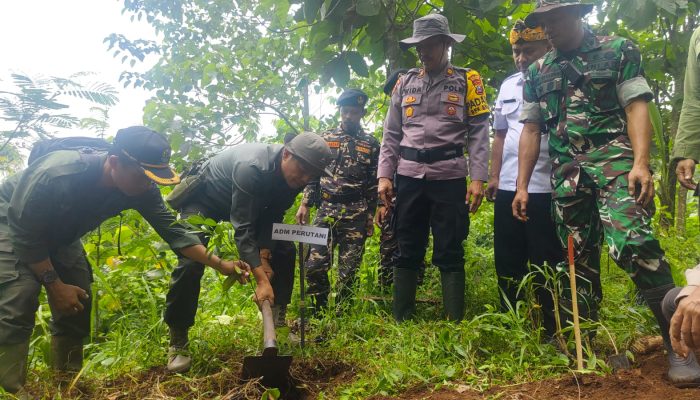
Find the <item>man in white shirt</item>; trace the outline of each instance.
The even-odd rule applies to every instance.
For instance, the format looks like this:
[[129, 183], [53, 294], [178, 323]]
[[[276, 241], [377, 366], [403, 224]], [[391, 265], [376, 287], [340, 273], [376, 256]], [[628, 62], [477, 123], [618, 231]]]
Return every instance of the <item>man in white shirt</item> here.
[[[511, 207], [515, 194], [518, 169], [518, 147], [523, 124], [519, 122], [525, 78], [523, 74], [533, 62], [543, 56], [551, 47], [541, 27], [527, 28], [522, 21], [516, 21], [510, 35], [514, 61], [518, 71], [506, 79], [501, 86], [495, 105], [493, 128], [495, 133], [492, 149], [490, 178], [486, 192], [487, 199], [494, 202], [494, 240], [495, 262], [503, 309], [507, 310], [509, 302], [514, 308], [518, 299], [517, 293], [520, 282], [529, 272], [528, 263], [539, 266], [546, 264], [553, 266], [564, 260], [564, 253], [557, 238], [550, 211], [551, 201], [550, 165], [546, 136], [542, 141], [539, 157], [528, 188], [530, 199], [528, 206], [529, 221], [523, 223], [513, 217]], [[537, 297], [543, 311], [545, 333], [550, 336], [555, 332], [552, 297], [543, 289], [538, 289]]]

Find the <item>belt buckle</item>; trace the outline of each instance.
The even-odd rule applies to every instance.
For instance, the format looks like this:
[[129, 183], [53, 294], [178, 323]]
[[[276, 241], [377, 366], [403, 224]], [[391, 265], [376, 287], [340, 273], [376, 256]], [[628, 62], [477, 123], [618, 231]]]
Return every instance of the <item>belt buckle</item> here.
[[329, 200], [331, 198], [330, 194], [323, 192], [322, 191], [322, 195], [321, 193], [323, 199], [325, 200]]
[[419, 162], [423, 163], [427, 163], [429, 160], [429, 152], [425, 149], [424, 148], [422, 149], [417, 150], [417, 157]]

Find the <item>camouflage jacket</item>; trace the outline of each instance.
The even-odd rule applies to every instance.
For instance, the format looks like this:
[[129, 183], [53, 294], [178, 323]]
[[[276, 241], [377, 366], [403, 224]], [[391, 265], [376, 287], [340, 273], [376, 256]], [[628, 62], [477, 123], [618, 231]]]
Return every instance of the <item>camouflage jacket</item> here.
[[[554, 49], [530, 66], [524, 88], [524, 102], [520, 122], [543, 124], [549, 134], [549, 151], [553, 166], [551, 179], [554, 197], [567, 197], [575, 194], [581, 170], [590, 176], [598, 187], [602, 187], [616, 177], [631, 170], [634, 158], [627, 130], [627, 122], [624, 108], [636, 99], [642, 98], [647, 101], [652, 100], [652, 93], [643, 75], [640, 52], [637, 46], [625, 38], [610, 36], [595, 36], [590, 30], [586, 29], [582, 45], [575, 51], [565, 54]], [[571, 83], [563, 68], [567, 61], [584, 75], [578, 85]]]
[[[319, 180], [308, 185], [304, 190], [303, 203], [310, 206], [317, 205], [324, 209], [326, 214], [340, 217], [340, 213], [349, 213], [355, 216], [362, 214], [368, 214], [370, 218], [375, 210], [377, 202], [377, 168], [379, 153], [379, 142], [373, 137], [361, 131], [356, 135], [351, 135], [338, 128], [324, 132], [321, 135], [326, 141], [333, 155], [333, 160], [328, 168], [333, 172], [333, 176], [323, 177]], [[337, 196], [350, 196], [359, 195], [359, 199], [355, 201], [343, 202], [334, 202], [328, 199], [328, 195]], [[316, 201], [320, 196], [320, 204]]]

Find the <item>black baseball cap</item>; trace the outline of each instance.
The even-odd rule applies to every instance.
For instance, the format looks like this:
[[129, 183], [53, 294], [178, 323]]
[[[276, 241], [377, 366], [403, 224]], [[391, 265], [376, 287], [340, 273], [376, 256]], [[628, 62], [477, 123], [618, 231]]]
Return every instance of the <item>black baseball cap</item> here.
[[118, 130], [113, 142], [114, 149], [139, 165], [143, 170], [145, 175], [159, 185], [174, 185], [180, 182], [178, 174], [171, 168], [169, 164], [171, 153], [171, 147], [166, 137], [162, 134], [143, 126], [134, 126]]

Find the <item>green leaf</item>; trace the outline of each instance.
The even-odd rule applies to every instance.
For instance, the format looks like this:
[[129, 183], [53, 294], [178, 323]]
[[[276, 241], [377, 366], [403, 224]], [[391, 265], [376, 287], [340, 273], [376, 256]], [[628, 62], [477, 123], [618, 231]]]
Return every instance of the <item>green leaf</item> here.
[[356, 10], [357, 14], [364, 16], [374, 16], [378, 14], [380, 10], [381, 6], [380, 0], [357, 0], [356, 6]]
[[202, 87], [205, 87], [209, 85], [214, 78], [216, 78], [217, 74], [217, 68], [216, 64], [212, 63], [210, 63], [205, 66], [203, 70], [202, 79]]
[[492, 10], [496, 8], [505, 2], [505, 0], [479, 0], [479, 7], [483, 12], [487, 12]]
[[655, 5], [659, 8], [662, 9], [675, 16], [677, 16], [680, 10], [687, 8], [687, 0], [652, 0]]
[[622, 19], [629, 27], [635, 30], [642, 30], [646, 28], [656, 20], [658, 13], [654, 2], [652, 2], [657, 0], [622, 0], [617, 11], [618, 17]]
[[205, 219], [203, 216], [199, 215], [192, 215], [186, 219], [187, 222], [193, 225], [202, 225], [205, 223]]
[[348, 66], [344, 58], [340, 56], [333, 59], [324, 66], [324, 75], [332, 79], [338, 87], [345, 87], [350, 79], [350, 71]]
[[306, 0], [304, 3], [304, 16], [307, 23], [310, 24], [315, 21], [322, 4], [324, 0]]
[[364, 77], [368, 77], [369, 73], [367, 65], [364, 59], [361, 54], [355, 51], [351, 51], [346, 53], [346, 59], [348, 63], [354, 72], [358, 75]]

